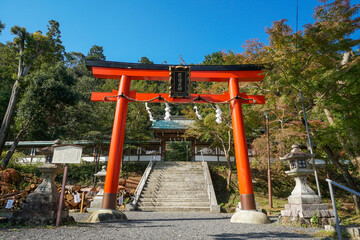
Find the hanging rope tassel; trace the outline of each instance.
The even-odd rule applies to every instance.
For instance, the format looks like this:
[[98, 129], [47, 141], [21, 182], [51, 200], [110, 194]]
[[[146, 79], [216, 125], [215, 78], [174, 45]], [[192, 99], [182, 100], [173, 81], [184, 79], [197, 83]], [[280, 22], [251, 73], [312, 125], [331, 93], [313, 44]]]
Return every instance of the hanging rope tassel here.
[[170, 112], [170, 108], [168, 103], [166, 101], [165, 103], [166, 106], [165, 111], [165, 115], [164, 120], [166, 121], [170, 121], [171, 120], [170, 117], [171, 116]]
[[195, 113], [199, 120], [202, 120], [202, 116], [200, 115], [198, 111], [197, 106], [194, 106], [193, 110], [194, 109], [195, 109]]
[[222, 117], [221, 119], [222, 112], [219, 106], [216, 104], [216, 121], [218, 124], [222, 123]]
[[151, 122], [155, 122], [157, 120], [154, 120], [154, 119], [151, 112], [149, 107], [148, 106], [146, 101], [145, 105], [147, 113], [148, 111], [149, 118]]

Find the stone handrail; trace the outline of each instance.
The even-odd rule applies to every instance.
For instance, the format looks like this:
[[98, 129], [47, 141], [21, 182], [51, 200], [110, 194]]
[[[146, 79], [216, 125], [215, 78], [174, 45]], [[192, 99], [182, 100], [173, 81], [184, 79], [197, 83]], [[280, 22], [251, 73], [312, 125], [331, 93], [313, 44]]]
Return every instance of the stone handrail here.
[[135, 191], [134, 198], [132, 202], [131, 201], [129, 205], [126, 205], [126, 209], [131, 211], [135, 210], [135, 208], [136, 206], [142, 191], [149, 176], [153, 166], [153, 162], [151, 159], [146, 169], [145, 170], [143, 175]]
[[203, 160], [202, 164], [204, 172], [207, 188], [209, 198], [210, 202], [210, 210], [211, 212], [220, 213], [220, 206], [218, 205], [214, 189], [208, 165], [208, 163], [204, 161]]

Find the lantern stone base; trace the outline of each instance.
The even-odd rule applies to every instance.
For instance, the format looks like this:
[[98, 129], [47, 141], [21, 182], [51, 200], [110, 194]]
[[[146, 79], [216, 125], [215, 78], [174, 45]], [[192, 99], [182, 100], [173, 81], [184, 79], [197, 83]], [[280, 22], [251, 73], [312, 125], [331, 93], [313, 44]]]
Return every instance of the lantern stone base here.
[[[55, 180], [56, 175], [62, 171], [62, 168], [53, 164], [45, 164], [38, 167], [43, 174], [43, 180], [41, 184], [36, 188], [34, 192], [30, 194], [26, 197], [26, 201], [22, 204], [20, 210], [14, 212], [12, 218], [10, 219], [11, 223], [15, 224], [38, 225], [50, 225], [56, 223], [57, 213], [59, 202], [59, 194], [54, 180]], [[61, 223], [74, 221], [74, 219], [68, 215], [68, 211], [63, 209], [61, 213]]]
[[312, 170], [302, 169], [302, 171], [287, 171], [286, 173], [295, 177], [296, 185], [292, 193], [288, 198], [288, 204], [285, 204], [285, 210], [281, 210], [281, 216], [280, 223], [293, 223], [303, 225], [309, 225], [316, 224], [322, 226], [330, 224], [335, 223], [334, 215], [332, 210], [329, 210], [329, 206], [326, 204], [322, 204], [322, 200], [307, 184], [307, 177], [302, 174], [307, 174], [312, 172]]
[[310, 204], [321, 204], [322, 202], [321, 197], [320, 197], [314, 193], [313, 194], [309, 194], [305, 195], [303, 193], [299, 193], [299, 195], [292, 195], [288, 197], [288, 203], [291, 204], [297, 205]]
[[297, 223], [301, 225], [305, 224], [306, 225], [317, 224], [323, 226], [331, 224], [335, 224], [334, 214], [332, 210], [330, 210], [328, 204], [292, 204], [288, 203], [290, 204], [285, 204], [285, 210], [281, 210], [281, 217], [280, 222], [285, 223]]
[[239, 210], [232, 216], [230, 222], [235, 223], [239, 223], [258, 224], [265, 224], [270, 223], [270, 221], [268, 217], [265, 213], [254, 210]]
[[101, 209], [91, 214], [89, 218], [85, 221], [89, 223], [110, 222], [119, 222], [126, 221], [128, 220], [125, 214], [116, 210], [110, 209]]
[[[38, 202], [33, 202], [23, 203], [20, 210], [14, 212], [12, 217], [10, 220], [12, 224], [16, 225], [20, 224], [29, 225], [52, 225], [56, 223], [58, 203], [49, 203], [40, 201]], [[61, 222], [64, 223], [69, 222], [73, 222], [74, 219], [68, 215], [68, 210], [62, 210], [61, 215]], [[36, 194], [38, 198], [45, 199], [40, 194]]]

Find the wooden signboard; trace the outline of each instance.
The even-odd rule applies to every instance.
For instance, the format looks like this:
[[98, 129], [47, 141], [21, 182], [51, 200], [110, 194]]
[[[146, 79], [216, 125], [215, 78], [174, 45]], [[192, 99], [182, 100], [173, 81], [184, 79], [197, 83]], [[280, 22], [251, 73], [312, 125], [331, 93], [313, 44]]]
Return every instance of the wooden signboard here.
[[190, 66], [171, 66], [169, 67], [170, 75], [170, 88], [169, 86], [170, 92], [170, 97], [177, 98], [190, 98], [190, 70], [191, 70]]
[[63, 164], [68, 163], [73, 164], [80, 163], [82, 152], [82, 147], [74, 145], [62, 145], [64, 146], [55, 147], [54, 150], [53, 158], [52, 163], [58, 163]]
[[[80, 163], [81, 159], [82, 151], [83, 146], [71, 145], [63, 145], [55, 147], [54, 146], [54, 151], [52, 163], [61, 164], [65, 164], [64, 172], [63, 176], [62, 187], [60, 197], [59, 205], [57, 214], [56, 227], [59, 227], [61, 218], [61, 212], [63, 208], [64, 194], [65, 187], [67, 174], [68, 170], [68, 164], [73, 164]], [[76, 200], [80, 203], [80, 195], [75, 195]]]

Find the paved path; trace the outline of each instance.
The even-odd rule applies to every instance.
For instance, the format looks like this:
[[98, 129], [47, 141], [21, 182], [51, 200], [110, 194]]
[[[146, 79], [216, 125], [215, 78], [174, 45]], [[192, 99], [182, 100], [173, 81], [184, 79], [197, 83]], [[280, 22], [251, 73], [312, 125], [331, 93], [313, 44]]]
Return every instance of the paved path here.
[[[298, 240], [307, 239], [320, 239], [310, 236], [321, 229], [310, 228], [288, 227], [279, 225], [274, 222], [271, 224], [261, 225], [230, 223], [231, 214], [193, 213], [135, 212], [126, 212], [129, 221], [120, 223], [106, 223], [94, 224], [80, 223], [73, 226], [62, 226], [58, 228], [49, 227], [23, 228], [0, 228], [0, 240], [19, 239], [35, 239], [39, 240], [46, 239], [99, 239], [103, 240], [112, 239], [134, 239], [138, 240], [147, 239], [165, 240], [186, 239], [268, 239], [294, 239]], [[77, 222], [83, 221], [90, 215], [76, 213], [72, 215]]]

